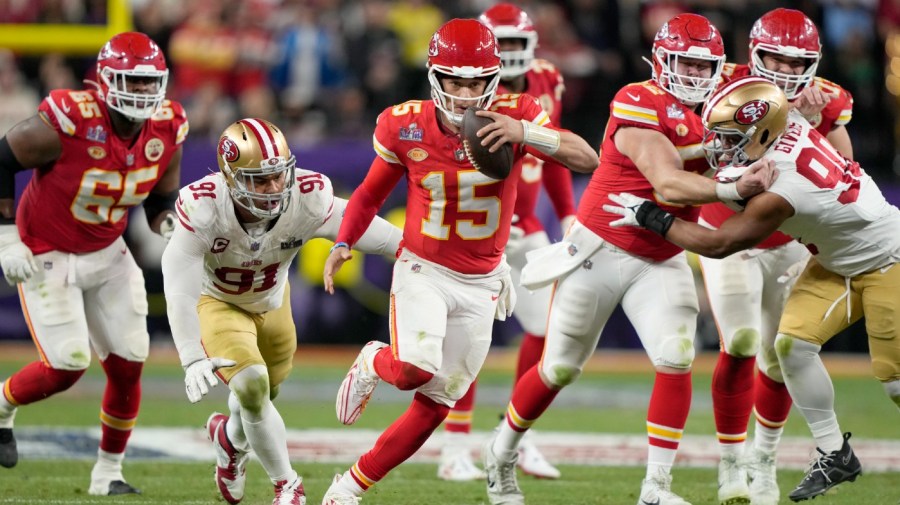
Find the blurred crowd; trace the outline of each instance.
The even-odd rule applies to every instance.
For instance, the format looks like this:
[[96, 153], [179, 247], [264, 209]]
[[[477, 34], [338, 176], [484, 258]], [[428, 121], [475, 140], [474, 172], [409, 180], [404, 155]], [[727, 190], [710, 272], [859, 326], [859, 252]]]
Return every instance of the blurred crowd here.
[[[411, 98], [428, 98], [425, 64], [428, 40], [435, 29], [451, 17], [474, 17], [495, 2], [488, 0], [433, 1], [427, 0], [132, 0], [135, 28], [150, 35], [165, 51], [171, 68], [168, 95], [187, 107], [194, 138], [214, 136], [237, 117], [265, 117], [283, 126], [294, 146], [311, 146], [333, 137], [370, 137], [377, 114], [385, 107]], [[895, 111], [900, 99], [900, 77], [894, 77], [892, 54], [900, 54], [900, 0], [826, 0], [786, 1], [754, 0], [525, 0], [517, 2], [530, 13], [539, 33], [538, 56], [557, 64], [566, 78], [563, 124], [598, 145], [613, 93], [625, 83], [649, 78], [649, 69], [643, 61], [658, 26], [678, 12], [692, 11], [707, 15], [723, 33], [729, 62], [747, 62], [749, 26], [764, 12], [777, 6], [801, 9], [819, 25], [824, 51], [818, 74], [847, 88], [855, 97], [854, 116], [849, 128], [858, 160], [877, 177], [900, 180], [900, 157], [895, 153], [900, 129]], [[0, 48], [0, 132], [33, 113], [41, 97], [53, 88], [80, 87], [83, 78], [92, 78], [94, 58], [74, 58], [56, 54], [22, 58]], [[0, 0], [0, 23], [105, 23], [106, 0]]]

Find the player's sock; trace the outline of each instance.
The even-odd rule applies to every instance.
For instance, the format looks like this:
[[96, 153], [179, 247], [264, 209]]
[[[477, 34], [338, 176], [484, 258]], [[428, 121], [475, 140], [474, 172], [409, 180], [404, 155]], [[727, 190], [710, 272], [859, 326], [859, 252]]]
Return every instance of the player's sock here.
[[433, 378], [433, 374], [423, 370], [411, 364], [402, 361], [394, 357], [390, 347], [386, 346], [377, 352], [374, 356], [373, 361], [370, 365], [377, 375], [383, 380], [402, 390], [413, 390], [423, 385]]
[[56, 370], [37, 360], [25, 366], [8, 378], [4, 384], [3, 395], [6, 401], [15, 406], [25, 405], [39, 401], [71, 387], [84, 374], [85, 370]]
[[242, 452], [248, 452], [250, 448], [246, 435], [244, 431], [241, 413], [241, 405], [236, 395], [233, 391], [229, 393], [228, 402], [230, 412], [229, 419], [225, 426], [227, 438], [234, 448]]
[[455, 405], [450, 411], [444, 423], [446, 433], [461, 434], [470, 434], [473, 416], [473, 409], [477, 387], [477, 379], [471, 385], [465, 395], [457, 401]]
[[129, 438], [135, 425], [140, 405], [141, 393], [141, 387], [140, 380], [143, 363], [130, 361], [111, 353], [107, 358], [101, 362], [107, 377], [106, 385], [102, 402], [100, 415], [101, 423], [101, 433], [100, 448], [110, 453], [124, 453]]
[[494, 453], [502, 459], [507, 460], [511, 458], [524, 434], [543, 413], [547, 409], [558, 394], [561, 389], [553, 389], [547, 386], [540, 377], [539, 367], [535, 366], [530, 369], [517, 381], [506, 413], [505, 420], [501, 425], [493, 446]]
[[112, 478], [116, 480], [121, 480], [122, 464], [125, 456], [124, 452], [112, 453], [99, 448], [97, 461], [95, 464], [92, 474], [113, 476]]
[[9, 381], [0, 383], [0, 428], [4, 428], [9, 429], [13, 428], [16, 409], [16, 405], [11, 402], [7, 399], [7, 393], [6, 387]]
[[755, 359], [735, 357], [720, 351], [712, 379], [712, 399], [717, 436], [721, 454], [739, 456], [743, 451], [747, 435], [747, 427], [752, 408]]
[[414, 454], [425, 442], [433, 432], [445, 419], [449, 411], [449, 407], [439, 404], [417, 391], [410, 406], [378, 439], [374, 447], [362, 456], [350, 470], [351, 476], [364, 491], [380, 480], [390, 471]]
[[757, 374], [754, 390], [755, 396], [754, 402], [756, 418], [754, 436], [754, 447], [768, 453], [775, 453], [792, 405], [792, 401], [786, 386], [782, 383], [776, 382], [761, 372]]
[[515, 380], [514, 384], [532, 367], [538, 363], [542, 355], [545, 341], [544, 336], [538, 336], [525, 331], [521, 344], [519, 348], [516, 371]]
[[657, 372], [650, 400], [647, 419], [648, 448], [647, 479], [652, 478], [660, 472], [670, 473], [685, 426], [691, 403], [691, 372], [683, 374], [673, 374]]
[[247, 409], [241, 409], [241, 419], [246, 437], [260, 462], [272, 482], [285, 481], [292, 482], [297, 475], [291, 466], [286, 441], [286, 428], [282, 417], [271, 401], [266, 397], [258, 415]]

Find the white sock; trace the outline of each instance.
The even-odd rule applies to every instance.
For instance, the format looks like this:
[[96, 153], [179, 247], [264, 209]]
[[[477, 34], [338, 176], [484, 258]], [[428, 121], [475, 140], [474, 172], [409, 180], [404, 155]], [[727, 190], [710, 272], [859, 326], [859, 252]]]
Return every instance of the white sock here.
[[365, 492], [365, 491], [350, 474], [350, 470], [344, 472], [338, 482], [331, 484], [340, 494], [349, 494], [355, 496], [362, 496]]
[[661, 473], [666, 475], [670, 474], [677, 452], [675, 449], [668, 449], [656, 446], [648, 445], [648, 459], [646, 475], [648, 479], [656, 476]]
[[125, 453], [110, 453], [98, 448], [98, 458], [92, 470], [92, 480], [96, 477], [108, 478], [111, 480], [124, 480], [122, 476], [122, 463], [124, 459]]
[[258, 416], [245, 409], [241, 409], [241, 417], [245, 434], [249, 443], [272, 482], [276, 482], [286, 480], [290, 482], [298, 475], [291, 467], [286, 442], [286, 430], [284, 422], [280, 414], [270, 400], [266, 398]]
[[236, 395], [233, 391], [229, 395], [228, 400], [228, 404], [230, 412], [230, 416], [226, 426], [226, 432], [228, 439], [236, 449], [242, 452], [248, 452], [250, 447], [243, 429], [243, 423], [241, 415], [241, 407]]
[[755, 424], [754, 439], [754, 448], [767, 453], [775, 453], [783, 431], [783, 426], [776, 428], [772, 428], [761, 423], [757, 420]]
[[0, 428], [13, 428], [13, 424], [17, 408], [7, 400], [5, 395], [3, 392], [5, 389], [5, 381], [0, 384]]
[[497, 435], [492, 446], [492, 451], [496, 457], [502, 461], [510, 461], [517, 452], [519, 444], [527, 431], [523, 432], [516, 431], [511, 428], [504, 417], [501, 421]]
[[735, 459], [739, 459], [744, 452], [745, 442], [740, 442], [738, 443], [733, 443], [727, 444], [719, 443], [720, 457], [723, 459], [730, 457]]
[[810, 429], [814, 438], [815, 438], [817, 447], [827, 454], [841, 449], [843, 445], [843, 438], [836, 416], [830, 418], [815, 422], [809, 424]]

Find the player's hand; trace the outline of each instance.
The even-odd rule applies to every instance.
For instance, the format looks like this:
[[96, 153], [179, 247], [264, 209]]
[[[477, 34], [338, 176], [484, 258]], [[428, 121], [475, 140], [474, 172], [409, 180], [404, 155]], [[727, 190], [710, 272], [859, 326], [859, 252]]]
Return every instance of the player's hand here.
[[22, 242], [16, 224], [0, 225], [0, 267], [8, 284], [12, 286], [26, 281], [32, 277], [38, 270], [32, 251]]
[[513, 314], [517, 299], [517, 294], [514, 288], [510, 270], [507, 265], [506, 273], [501, 277], [501, 288], [497, 300], [497, 306], [495, 312], [495, 320], [504, 321]]
[[640, 227], [641, 225], [638, 220], [637, 215], [638, 211], [643, 204], [649, 200], [627, 193], [618, 193], [620, 194], [609, 193], [609, 199], [616, 205], [608, 204], [603, 204], [603, 210], [623, 217], [609, 224], [614, 227], [627, 226], [631, 226]]
[[176, 224], [175, 219], [174, 213], [168, 212], [160, 223], [159, 230], [160, 230], [159, 234], [165, 239], [168, 244], [174, 232]]
[[218, 384], [218, 380], [214, 373], [218, 369], [224, 367], [230, 367], [236, 365], [235, 361], [223, 358], [207, 358], [196, 361], [185, 368], [185, 390], [188, 398], [191, 403], [195, 403], [208, 393], [211, 388]]
[[775, 168], [775, 163], [766, 158], [762, 158], [752, 163], [737, 181], [737, 190], [742, 199], [747, 199], [765, 191], [774, 183], [778, 176], [778, 172]]
[[482, 146], [489, 146], [489, 152], [496, 152], [504, 143], [521, 144], [524, 140], [524, 128], [520, 121], [504, 114], [499, 113], [487, 110], [476, 111], [476, 115], [491, 118], [493, 122], [481, 128], [477, 133], [481, 140]]
[[816, 86], [806, 86], [798, 97], [791, 102], [791, 107], [797, 109], [806, 119], [811, 120], [823, 110], [831, 100], [832, 96]]
[[345, 246], [339, 247], [336, 246], [332, 248], [329, 256], [326, 260], [323, 277], [325, 290], [330, 294], [334, 294], [334, 277], [345, 262], [353, 258], [350, 248]]

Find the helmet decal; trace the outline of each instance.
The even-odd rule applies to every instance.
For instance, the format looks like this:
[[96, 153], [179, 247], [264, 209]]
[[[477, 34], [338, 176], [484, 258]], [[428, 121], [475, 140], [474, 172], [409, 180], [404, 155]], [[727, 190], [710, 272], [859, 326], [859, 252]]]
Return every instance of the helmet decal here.
[[751, 125], [757, 122], [761, 119], [768, 113], [769, 107], [768, 103], [762, 100], [753, 100], [746, 103], [737, 110], [734, 118], [737, 123], [743, 125]]

